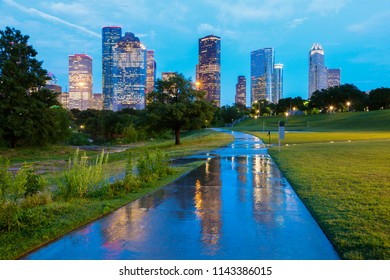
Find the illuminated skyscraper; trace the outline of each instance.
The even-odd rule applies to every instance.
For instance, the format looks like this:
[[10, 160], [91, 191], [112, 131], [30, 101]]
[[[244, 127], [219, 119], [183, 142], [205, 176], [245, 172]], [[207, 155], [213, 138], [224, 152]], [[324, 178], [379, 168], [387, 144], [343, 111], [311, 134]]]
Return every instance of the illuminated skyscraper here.
[[146, 94], [148, 94], [150, 92], [154, 91], [155, 82], [156, 78], [156, 63], [154, 57], [154, 51], [152, 50], [147, 50], [146, 56], [147, 64], [147, 68], [146, 87]]
[[221, 94], [220, 90], [220, 64], [221, 42], [221, 38], [213, 35], [210, 35], [199, 39], [199, 48], [198, 63], [196, 69], [197, 86], [200, 91], [206, 91], [206, 99], [212, 102], [217, 106], [220, 107]]
[[240, 104], [246, 106], [246, 80], [245, 76], [238, 76], [238, 81], [236, 85], [236, 89], [235, 102], [236, 104]]
[[328, 87], [331, 87], [340, 86], [341, 76], [340, 69], [328, 69]]
[[113, 110], [114, 91], [113, 78], [113, 68], [114, 52], [114, 48], [119, 40], [122, 36], [122, 31], [121, 27], [115, 26], [108, 26], [102, 28], [102, 85], [103, 101], [103, 105], [104, 109]]
[[146, 75], [146, 49], [137, 37], [132, 33], [126, 32], [124, 36], [120, 39], [114, 48], [113, 65], [113, 93], [114, 93], [112, 110], [116, 111], [121, 110], [125, 108], [144, 109], [145, 105]]
[[74, 109], [85, 110], [91, 107], [92, 97], [92, 58], [85, 54], [75, 54], [69, 56], [69, 90], [68, 109]]
[[272, 90], [273, 86], [272, 84], [274, 65], [274, 48], [265, 48], [251, 52], [251, 104], [252, 104], [260, 100], [266, 100], [272, 103]]
[[315, 91], [324, 89], [328, 88], [328, 72], [324, 62], [324, 51], [321, 45], [316, 42], [312, 47], [309, 52], [309, 89], [308, 98], [310, 98]]
[[273, 77], [273, 81], [272, 98], [271, 102], [275, 104], [276, 104], [280, 101], [279, 100], [283, 98], [283, 64], [275, 64], [274, 66]]

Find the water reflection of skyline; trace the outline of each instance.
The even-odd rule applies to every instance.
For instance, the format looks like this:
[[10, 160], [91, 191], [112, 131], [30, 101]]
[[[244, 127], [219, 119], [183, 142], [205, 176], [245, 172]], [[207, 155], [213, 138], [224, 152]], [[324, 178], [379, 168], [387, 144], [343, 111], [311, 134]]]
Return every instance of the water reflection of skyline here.
[[41, 259], [201, 259], [317, 259], [338, 258], [324, 235], [282, 175], [259, 140], [247, 135], [239, 134], [235, 144], [214, 152], [220, 155], [209, 158], [205, 164], [166, 186], [72, 233], [27, 257]]
[[195, 196], [194, 194], [195, 212], [197, 217], [200, 221], [201, 230], [201, 234], [200, 238], [204, 248], [203, 253], [212, 256], [216, 254], [220, 246], [222, 222], [221, 215], [221, 184], [220, 159], [219, 157], [212, 159], [212, 165], [208, 159], [204, 167], [204, 179], [203, 184], [200, 179], [197, 179], [195, 185]]

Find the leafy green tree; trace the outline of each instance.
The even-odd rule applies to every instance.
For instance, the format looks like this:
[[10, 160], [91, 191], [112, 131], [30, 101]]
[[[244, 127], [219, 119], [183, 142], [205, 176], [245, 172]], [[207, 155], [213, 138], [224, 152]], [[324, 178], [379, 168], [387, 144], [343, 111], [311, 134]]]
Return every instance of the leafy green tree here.
[[174, 131], [175, 135], [175, 144], [180, 145], [180, 133], [183, 128], [189, 128], [195, 125], [202, 126], [211, 122], [215, 109], [211, 104], [204, 99], [205, 92], [196, 91], [192, 82], [181, 74], [177, 74], [166, 80], [157, 80], [155, 89], [156, 90], [148, 94], [148, 104], [146, 108], [148, 115], [148, 121], [150, 128], [155, 130], [170, 129]]
[[385, 88], [381, 87], [383, 88], [379, 88], [372, 90], [369, 94], [369, 99], [368, 104], [369, 102], [369, 108], [372, 110], [386, 109], [390, 109], [390, 88]]
[[[346, 84], [339, 86], [330, 88], [319, 91], [314, 92], [310, 99], [309, 108], [317, 108], [325, 112], [327, 111], [330, 106], [334, 106], [335, 110], [344, 111], [348, 109], [351, 110], [363, 111], [367, 103], [367, 96], [364, 92], [360, 91], [357, 87], [351, 84]], [[347, 102], [351, 103], [348, 107]]]
[[4, 30], [0, 30], [0, 129], [2, 133], [2, 137], [13, 149], [17, 144], [26, 145], [41, 145], [50, 142], [54, 139], [53, 133], [59, 133], [53, 129], [56, 123], [56, 114], [51, 107], [55, 105], [59, 105], [55, 93], [42, 87], [46, 84], [47, 76], [47, 71], [42, 68], [42, 63], [35, 58], [37, 53], [32, 46], [28, 44], [29, 36], [22, 35], [20, 31], [9, 27]]

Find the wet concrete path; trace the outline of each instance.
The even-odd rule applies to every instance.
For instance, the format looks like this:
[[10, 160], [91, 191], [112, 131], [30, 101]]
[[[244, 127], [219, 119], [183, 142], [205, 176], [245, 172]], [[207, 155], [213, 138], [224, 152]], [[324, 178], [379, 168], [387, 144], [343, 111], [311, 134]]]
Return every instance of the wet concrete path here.
[[338, 259], [338, 255], [324, 234], [269, 156], [263, 144], [258, 138], [244, 133], [231, 132], [236, 139], [231, 145], [198, 157], [207, 157], [207, 163], [161, 189], [121, 208], [109, 215], [89, 224], [26, 256], [25, 259], [180, 259], [188, 260], [195, 259], [320, 259]]

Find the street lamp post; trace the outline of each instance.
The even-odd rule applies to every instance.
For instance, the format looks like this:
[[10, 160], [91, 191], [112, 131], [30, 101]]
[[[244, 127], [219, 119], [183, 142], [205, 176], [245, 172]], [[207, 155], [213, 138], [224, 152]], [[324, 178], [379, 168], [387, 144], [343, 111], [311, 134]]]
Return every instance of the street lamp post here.
[[351, 103], [349, 100], [346, 104], [348, 108], [348, 113], [350, 111], [350, 107]]

